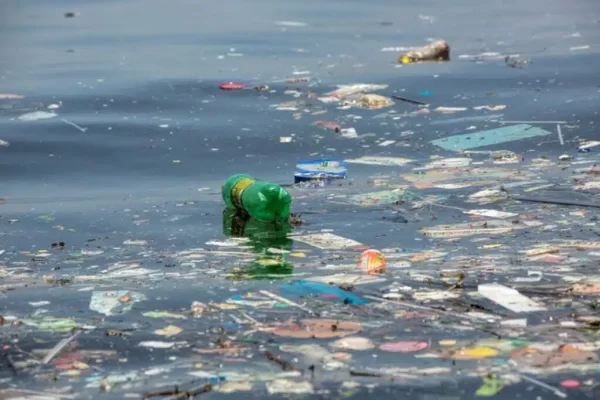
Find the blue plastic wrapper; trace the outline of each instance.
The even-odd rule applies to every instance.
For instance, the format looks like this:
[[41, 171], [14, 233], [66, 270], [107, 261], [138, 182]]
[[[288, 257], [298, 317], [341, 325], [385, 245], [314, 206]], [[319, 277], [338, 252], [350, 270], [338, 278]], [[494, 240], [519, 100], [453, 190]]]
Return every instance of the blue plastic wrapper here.
[[362, 305], [367, 303], [367, 300], [357, 295], [341, 289], [336, 286], [330, 285], [323, 283], [300, 280], [295, 282], [283, 284], [280, 288], [280, 293], [285, 297], [303, 297], [311, 295], [330, 300], [346, 304]]
[[294, 176], [296, 183], [313, 180], [320, 180], [343, 179], [347, 177], [347, 165], [343, 158], [325, 158], [323, 159], [303, 160], [297, 162], [296, 169]]

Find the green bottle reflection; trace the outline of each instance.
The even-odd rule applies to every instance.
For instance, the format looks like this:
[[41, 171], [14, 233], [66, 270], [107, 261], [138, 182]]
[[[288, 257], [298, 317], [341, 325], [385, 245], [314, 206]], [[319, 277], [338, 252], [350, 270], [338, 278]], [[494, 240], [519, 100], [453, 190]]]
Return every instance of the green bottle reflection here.
[[[274, 279], [283, 278], [292, 274], [294, 265], [286, 259], [286, 252], [292, 251], [294, 241], [287, 236], [292, 230], [291, 224], [287, 221], [266, 222], [251, 217], [242, 210], [225, 208], [223, 212], [223, 234], [227, 237], [244, 237], [250, 239], [249, 244], [257, 255], [257, 259], [248, 266], [236, 269], [230, 273], [229, 278], [236, 280], [263, 279]], [[283, 250], [279, 255], [277, 250]]]

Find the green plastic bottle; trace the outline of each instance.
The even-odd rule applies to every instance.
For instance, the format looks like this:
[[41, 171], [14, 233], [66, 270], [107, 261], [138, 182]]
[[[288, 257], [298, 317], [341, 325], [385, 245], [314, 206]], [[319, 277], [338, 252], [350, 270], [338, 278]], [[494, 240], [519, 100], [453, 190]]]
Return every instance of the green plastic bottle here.
[[287, 236], [292, 230], [291, 224], [287, 221], [261, 221], [242, 213], [235, 209], [226, 208], [223, 213], [223, 234], [228, 237], [246, 237], [250, 239], [249, 243], [257, 257], [254, 261], [247, 265], [231, 270], [228, 278], [235, 280], [255, 280], [266, 279], [270, 280], [288, 277], [293, 273], [293, 264], [287, 260], [284, 254], [274, 254], [272, 249], [280, 249], [290, 253], [293, 248], [293, 240]]
[[265, 181], [260, 181], [249, 175], [241, 174], [236, 174], [227, 179], [222, 186], [222, 194], [224, 202], [228, 208], [234, 208], [244, 210], [252, 217], [262, 221], [279, 221], [289, 219], [291, 200], [291, 196], [288, 191], [283, 188], [279, 185]]
[[223, 219], [222, 223], [223, 233], [226, 237], [245, 237], [251, 240], [252, 244], [254, 244], [258, 252], [262, 252], [261, 247], [265, 250], [270, 247], [281, 248], [291, 251], [293, 241], [287, 237], [292, 231], [292, 225], [288, 220], [276, 221], [261, 221], [249, 216], [245, 213], [236, 209], [228, 208], [223, 209]]

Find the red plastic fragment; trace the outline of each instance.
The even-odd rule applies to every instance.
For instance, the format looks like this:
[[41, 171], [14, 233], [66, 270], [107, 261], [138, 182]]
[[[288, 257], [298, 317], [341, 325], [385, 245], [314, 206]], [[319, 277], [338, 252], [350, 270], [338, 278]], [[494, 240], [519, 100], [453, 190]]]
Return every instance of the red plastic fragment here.
[[227, 82], [219, 85], [219, 88], [222, 90], [238, 90], [243, 89], [246, 85], [243, 83], [231, 82]]

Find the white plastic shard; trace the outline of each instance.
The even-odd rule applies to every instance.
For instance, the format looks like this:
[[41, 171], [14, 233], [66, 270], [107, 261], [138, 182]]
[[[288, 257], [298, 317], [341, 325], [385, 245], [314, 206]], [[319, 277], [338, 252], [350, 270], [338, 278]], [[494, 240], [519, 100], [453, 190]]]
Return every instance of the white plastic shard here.
[[319, 233], [317, 234], [311, 234], [300, 236], [291, 236], [295, 241], [302, 242], [321, 249], [336, 250], [363, 245], [359, 242], [330, 233]]
[[523, 295], [516, 290], [497, 283], [490, 284], [482, 284], [478, 286], [478, 291], [480, 295], [516, 313], [525, 312], [543, 311], [547, 309], [541, 304], [534, 301]]
[[36, 121], [40, 120], [49, 119], [53, 118], [57, 116], [57, 114], [53, 112], [39, 111], [36, 111], [28, 113], [22, 115], [17, 118], [20, 120], [26, 122]]

